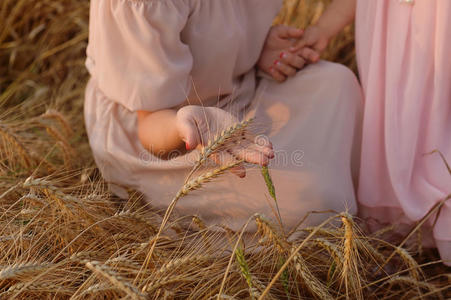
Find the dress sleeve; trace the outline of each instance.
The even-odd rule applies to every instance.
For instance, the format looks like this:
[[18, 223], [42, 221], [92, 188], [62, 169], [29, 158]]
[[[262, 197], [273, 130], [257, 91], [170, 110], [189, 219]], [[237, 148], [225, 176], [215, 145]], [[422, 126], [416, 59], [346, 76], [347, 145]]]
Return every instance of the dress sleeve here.
[[90, 43], [89, 49], [93, 56], [94, 71], [99, 89], [110, 99], [121, 104], [131, 111], [142, 110], [153, 111], [176, 106], [185, 101], [191, 87], [190, 74], [194, 62], [189, 47], [181, 41], [181, 32], [185, 26], [190, 11], [187, 0], [92, 0], [91, 14]]

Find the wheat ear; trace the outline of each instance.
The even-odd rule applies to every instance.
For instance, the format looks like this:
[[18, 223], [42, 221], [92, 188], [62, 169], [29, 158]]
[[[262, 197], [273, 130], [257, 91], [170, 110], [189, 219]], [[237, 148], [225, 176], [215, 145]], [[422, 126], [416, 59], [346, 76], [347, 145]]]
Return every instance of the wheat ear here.
[[198, 265], [204, 262], [209, 260], [211, 258], [208, 256], [186, 256], [186, 257], [174, 259], [171, 260], [165, 264], [158, 270], [154, 273], [153, 272], [152, 277], [157, 278], [166, 275], [175, 269], [181, 266], [192, 265]]
[[249, 289], [249, 293], [251, 298], [253, 299], [257, 299], [260, 295], [260, 294], [257, 289], [253, 286], [253, 281], [254, 281], [250, 272], [248, 263], [247, 262], [244, 255], [244, 251], [242, 248], [238, 247], [235, 252], [235, 254], [241, 273], [242, 277], [245, 279]]
[[275, 187], [269, 172], [269, 170], [267, 166], [263, 166], [261, 169], [261, 173], [263, 177], [270, 195], [273, 199], [275, 203], [278, 216], [278, 220], [280, 224], [281, 229], [283, 230], [283, 224], [281, 215], [276, 196]]
[[54, 284], [43, 282], [34, 282], [30, 284], [31, 283], [23, 282], [19, 282], [9, 287], [6, 293], [16, 293], [20, 291], [23, 292], [31, 291], [38, 292], [42, 292], [44, 291], [53, 293], [58, 294], [65, 294], [69, 295], [73, 292], [64, 287]]
[[400, 247], [396, 247], [395, 250], [409, 268], [409, 270], [411, 277], [418, 281], [420, 277], [420, 274], [421, 270], [418, 264], [415, 260], [409, 253], [406, 249]]
[[306, 286], [312, 294], [320, 299], [331, 300], [335, 299], [330, 295], [326, 286], [317, 278], [312, 274], [305, 261], [301, 255], [293, 248], [291, 253], [295, 253], [293, 259], [297, 273], [298, 273], [304, 282]]
[[52, 119], [59, 123], [60, 125], [64, 130], [66, 135], [71, 136], [73, 133], [73, 131], [69, 124], [69, 123], [66, 119], [61, 113], [56, 110], [52, 109], [48, 109], [42, 116], [41, 114], [41, 118], [46, 119]]
[[255, 220], [258, 230], [261, 234], [269, 239], [276, 247], [280, 253], [282, 253], [289, 249], [289, 244], [285, 239], [280, 237], [280, 236], [272, 226], [270, 222], [260, 215], [256, 215]]
[[343, 253], [344, 257], [342, 267], [342, 278], [345, 282], [345, 286], [347, 298], [349, 297], [350, 290], [354, 293], [354, 297], [358, 299], [362, 299], [361, 289], [359, 289], [360, 285], [360, 278], [358, 272], [358, 267], [356, 259], [358, 258], [357, 248], [355, 240], [358, 238], [353, 230], [355, 226], [352, 217], [347, 213], [341, 213], [341, 219], [344, 226], [344, 248]]
[[218, 135], [217, 135], [211, 140], [208, 143], [201, 151], [200, 156], [198, 160], [195, 164], [185, 180], [185, 185], [191, 177], [207, 160], [207, 159], [221, 147], [225, 145], [228, 141], [234, 137], [240, 132], [246, 129], [252, 122], [255, 118], [251, 118], [235, 124], [224, 130]]
[[5, 268], [0, 271], [0, 280], [10, 279], [42, 271], [47, 269], [51, 267], [53, 265], [47, 264], [41, 264], [27, 263], [25, 264], [16, 264], [9, 266]]
[[146, 295], [142, 294], [137, 288], [106, 266], [96, 261], [86, 262], [86, 267], [109, 280], [112, 284], [124, 292], [130, 297], [135, 300], [142, 300], [146, 299]]
[[23, 164], [24, 167], [29, 168], [33, 165], [33, 161], [31, 157], [28, 154], [26, 149], [25, 148], [18, 140], [13, 134], [9, 133], [7, 129], [2, 125], [0, 123], [0, 136], [1, 136], [3, 140], [3, 144], [6, 145], [7, 143], [11, 144], [14, 148], [15, 152], [17, 152], [20, 156], [22, 160]]

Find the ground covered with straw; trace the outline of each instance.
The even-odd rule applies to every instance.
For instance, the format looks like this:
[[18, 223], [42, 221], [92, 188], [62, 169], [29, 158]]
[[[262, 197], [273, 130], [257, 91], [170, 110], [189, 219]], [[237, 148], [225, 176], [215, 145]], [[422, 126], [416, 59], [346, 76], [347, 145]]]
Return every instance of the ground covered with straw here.
[[[412, 232], [409, 243], [402, 243], [405, 237], [395, 237], [390, 227], [368, 235], [365, 223], [344, 213], [338, 214], [320, 226], [313, 228], [299, 228], [294, 239], [263, 216], [255, 215], [249, 222], [257, 225], [258, 233], [245, 236], [224, 226], [206, 227], [201, 219], [193, 216], [171, 218], [163, 211], [157, 211], [144, 201], [139, 193], [131, 191], [128, 201], [122, 201], [110, 195], [93, 162], [83, 124], [83, 94], [88, 75], [84, 65], [85, 50], [88, 36], [88, 0], [2, 0], [0, 7], [0, 299], [270, 299], [442, 299], [451, 298], [451, 272], [441, 264], [435, 250], [424, 249], [420, 246], [421, 230]], [[276, 22], [305, 26], [319, 15], [324, 7], [323, 1], [287, 1]], [[352, 27], [332, 42], [325, 58], [345, 63], [355, 70]], [[176, 197], [174, 204], [187, 193], [233, 166], [223, 166], [188, 182]], [[268, 183], [270, 197], [275, 195], [267, 170], [262, 170]]]

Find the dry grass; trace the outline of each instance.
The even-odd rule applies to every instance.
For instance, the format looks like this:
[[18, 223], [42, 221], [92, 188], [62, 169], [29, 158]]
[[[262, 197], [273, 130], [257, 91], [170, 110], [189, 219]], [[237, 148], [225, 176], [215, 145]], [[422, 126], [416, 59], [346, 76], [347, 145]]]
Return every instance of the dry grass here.
[[[384, 237], [391, 232], [366, 235], [358, 227], [365, 224], [345, 214], [339, 214], [321, 226], [296, 230], [297, 239], [289, 239], [277, 226], [258, 216], [249, 221], [258, 223], [259, 233], [246, 238], [246, 243], [239, 242], [240, 232], [234, 232], [224, 227], [206, 227], [202, 220], [194, 216], [176, 217], [151, 209], [137, 192], [130, 191], [129, 201], [123, 202], [111, 197], [94, 166], [83, 125], [82, 110], [84, 88], [88, 75], [84, 67], [84, 53], [87, 41], [89, 3], [85, 0], [2, 0], [0, 7], [0, 299], [113, 299], [117, 298], [146, 299], [233, 299], [261, 298], [270, 299], [332, 298], [429, 299], [450, 298], [451, 272], [439, 263], [436, 252], [425, 250], [420, 253], [412, 248], [407, 249], [388, 242]], [[304, 27], [324, 9], [321, 1], [305, 0], [300, 3], [289, 1], [277, 22], [294, 23]], [[355, 69], [352, 32], [351, 27], [334, 42], [326, 54], [329, 59], [343, 62]], [[197, 177], [188, 183], [194, 187], [205, 182]]]

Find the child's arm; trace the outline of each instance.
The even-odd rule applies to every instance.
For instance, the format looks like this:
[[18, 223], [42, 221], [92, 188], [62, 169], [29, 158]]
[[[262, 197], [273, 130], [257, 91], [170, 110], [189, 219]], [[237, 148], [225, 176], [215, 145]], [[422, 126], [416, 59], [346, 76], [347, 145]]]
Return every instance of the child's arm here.
[[324, 51], [326, 48], [330, 39], [341, 31], [346, 26], [354, 20], [356, 8], [356, 0], [334, 0], [319, 19], [317, 23], [307, 28], [302, 39], [295, 46], [290, 49], [291, 52], [296, 52], [301, 51], [303, 47], [309, 46], [320, 53]]

